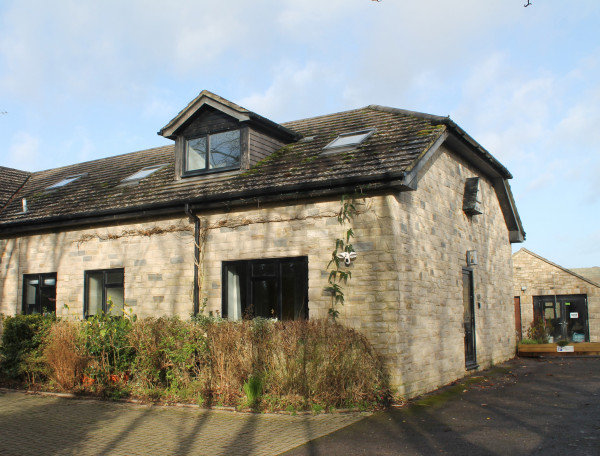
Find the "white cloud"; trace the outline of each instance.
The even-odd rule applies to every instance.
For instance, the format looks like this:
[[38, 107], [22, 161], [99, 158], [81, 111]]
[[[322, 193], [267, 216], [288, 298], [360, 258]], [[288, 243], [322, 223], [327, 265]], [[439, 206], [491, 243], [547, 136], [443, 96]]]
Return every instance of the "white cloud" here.
[[[239, 104], [251, 110], [266, 116], [280, 121], [293, 119], [284, 119], [285, 115], [291, 111], [295, 112], [294, 119], [326, 113], [327, 95], [342, 82], [342, 77], [333, 69], [315, 62], [309, 62], [300, 68], [295, 62], [285, 61], [276, 66], [271, 70], [272, 76], [272, 84], [262, 92], [252, 94], [239, 100]], [[321, 112], [315, 112], [316, 109], [325, 111]]]

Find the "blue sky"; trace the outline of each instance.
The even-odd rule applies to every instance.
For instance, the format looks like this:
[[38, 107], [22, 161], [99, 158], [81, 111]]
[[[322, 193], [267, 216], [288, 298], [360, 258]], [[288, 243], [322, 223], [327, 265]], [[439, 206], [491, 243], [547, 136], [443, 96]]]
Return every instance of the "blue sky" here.
[[600, 267], [600, 1], [533, 0], [531, 6], [524, 8], [525, 0], [383, 0], [379, 2], [368, 0], [238, 0], [161, 2], [148, 0], [116, 1], [3, 1], [0, 9], [0, 165], [34, 171], [168, 144], [156, 133], [204, 88], [278, 122], [377, 104], [449, 116], [509, 168], [514, 176], [511, 184], [528, 239], [522, 246], [566, 267]]

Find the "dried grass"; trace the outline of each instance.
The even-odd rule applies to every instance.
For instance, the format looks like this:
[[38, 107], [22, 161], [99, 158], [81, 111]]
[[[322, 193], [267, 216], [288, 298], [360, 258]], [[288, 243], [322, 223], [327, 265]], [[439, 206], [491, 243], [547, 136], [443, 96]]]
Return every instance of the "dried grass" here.
[[79, 338], [79, 326], [75, 323], [64, 321], [59, 321], [54, 324], [50, 331], [44, 351], [44, 356], [49, 369], [50, 378], [63, 390], [72, 390], [80, 381], [83, 372], [88, 362], [88, 358], [84, 353]]

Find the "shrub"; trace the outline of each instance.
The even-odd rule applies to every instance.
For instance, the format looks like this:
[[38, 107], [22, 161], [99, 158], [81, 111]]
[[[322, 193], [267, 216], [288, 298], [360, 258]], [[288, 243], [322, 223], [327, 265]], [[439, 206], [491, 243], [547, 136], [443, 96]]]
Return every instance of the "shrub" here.
[[157, 319], [151, 318], [138, 321], [134, 324], [128, 337], [129, 342], [135, 354], [131, 367], [132, 375], [139, 385], [146, 388], [157, 387], [162, 387], [174, 390], [186, 389], [196, 378], [202, 376], [202, 365], [205, 361], [207, 350], [206, 336], [201, 327], [190, 322], [184, 322], [175, 317], [171, 318], [162, 317]]
[[240, 404], [242, 390], [246, 396], [246, 404], [257, 405], [261, 393], [272, 408], [311, 408], [314, 403], [329, 407], [383, 404], [389, 397], [387, 377], [381, 361], [365, 338], [356, 331], [326, 320], [272, 322], [268, 320], [255, 320], [239, 322], [225, 322], [208, 327], [208, 333], [212, 364], [211, 377], [215, 386], [212, 391], [217, 402], [232, 405]]
[[524, 338], [518, 343], [523, 344], [537, 344], [538, 342], [536, 340], [527, 338]]
[[551, 327], [550, 323], [546, 321], [540, 316], [536, 315], [530, 325], [527, 331], [527, 338], [535, 340], [538, 343], [547, 343], [549, 336], [551, 332]]
[[2, 342], [0, 348], [0, 373], [4, 378], [9, 380], [26, 381], [31, 384], [38, 382], [46, 377], [47, 371], [42, 351], [44, 341], [55, 318], [54, 314], [42, 315], [36, 314], [34, 315], [19, 315], [4, 317], [3, 325]]
[[274, 349], [268, 372], [265, 388], [272, 395], [283, 397], [303, 397], [306, 404], [318, 404], [328, 407], [383, 404], [389, 397], [388, 379], [381, 360], [374, 352], [365, 337], [354, 330], [326, 320], [293, 322], [278, 322], [273, 325], [277, 330], [273, 332], [275, 339], [271, 344]]
[[105, 387], [112, 388], [120, 376], [125, 375], [129, 372], [134, 355], [134, 351], [129, 344], [128, 335], [131, 330], [132, 322], [127, 316], [121, 317], [114, 317], [101, 313], [82, 322], [82, 331], [81, 335], [86, 354], [89, 359], [85, 372], [86, 376], [93, 380], [96, 387]]
[[76, 323], [64, 321], [58, 321], [51, 327], [43, 353], [49, 369], [49, 377], [54, 381], [64, 390], [71, 390], [79, 383], [85, 368], [88, 362], [88, 358], [84, 352], [80, 336], [80, 326]]
[[208, 344], [208, 357], [209, 361], [204, 367], [203, 375], [205, 379], [207, 397], [206, 398], [208, 404], [238, 405], [242, 397], [243, 385], [253, 372], [253, 367], [251, 321], [232, 322], [225, 320], [209, 322], [205, 327]]
[[337, 323], [326, 320], [296, 321], [277, 321], [262, 319], [233, 322], [217, 318], [206, 318], [183, 321], [175, 317], [152, 318], [137, 320], [124, 317], [117, 318], [101, 314], [82, 322], [56, 322], [50, 330], [53, 319], [37, 316], [7, 317], [3, 337], [1, 371], [8, 377], [32, 382], [47, 376], [63, 390], [74, 390], [80, 387], [115, 398], [133, 394], [146, 398], [194, 402], [205, 405], [249, 406], [255, 409], [321, 410], [349, 406], [372, 407], [384, 403], [389, 397], [387, 378], [382, 362], [362, 335]]

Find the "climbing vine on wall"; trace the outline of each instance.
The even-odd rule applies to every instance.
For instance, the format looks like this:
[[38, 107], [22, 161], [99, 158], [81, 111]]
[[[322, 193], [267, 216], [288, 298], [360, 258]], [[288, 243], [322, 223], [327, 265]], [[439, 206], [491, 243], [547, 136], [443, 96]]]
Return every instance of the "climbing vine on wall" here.
[[344, 229], [343, 236], [335, 240], [335, 248], [332, 252], [332, 257], [327, 267], [329, 271], [328, 281], [329, 285], [324, 289], [331, 294], [331, 305], [328, 311], [331, 318], [335, 320], [340, 315], [336, 305], [344, 305], [345, 299], [343, 287], [351, 277], [351, 271], [347, 269], [350, 262], [356, 255], [351, 239], [355, 237], [351, 225], [345, 230], [346, 226], [351, 224], [352, 219], [358, 212], [354, 204], [354, 198], [343, 195], [340, 202], [340, 209], [337, 218], [338, 222]]

